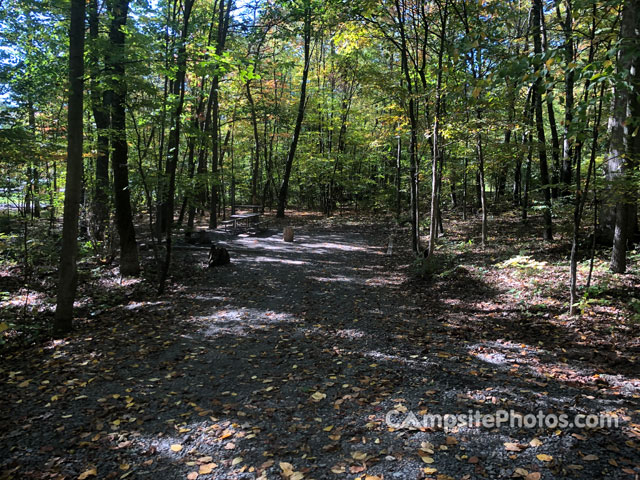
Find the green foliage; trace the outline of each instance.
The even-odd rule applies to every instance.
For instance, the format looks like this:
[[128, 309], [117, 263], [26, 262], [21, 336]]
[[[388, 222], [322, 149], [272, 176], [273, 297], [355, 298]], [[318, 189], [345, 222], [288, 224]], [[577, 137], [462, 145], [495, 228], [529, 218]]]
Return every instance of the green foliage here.
[[415, 276], [422, 279], [431, 279], [435, 277], [446, 277], [455, 271], [456, 267], [454, 254], [443, 249], [434, 251], [431, 255], [425, 257], [422, 255], [417, 255], [411, 265], [410, 268], [411, 273]]

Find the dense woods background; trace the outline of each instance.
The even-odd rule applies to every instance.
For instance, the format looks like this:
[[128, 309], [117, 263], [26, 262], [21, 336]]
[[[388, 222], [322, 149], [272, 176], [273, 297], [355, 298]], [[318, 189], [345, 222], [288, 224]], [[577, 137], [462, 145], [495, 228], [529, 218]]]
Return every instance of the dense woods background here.
[[[284, 218], [287, 208], [316, 209], [329, 216], [341, 209], [394, 214], [400, 224], [408, 224], [414, 253], [432, 259], [439, 235], [446, 232], [448, 217], [479, 218], [483, 246], [501, 234], [491, 229], [492, 218], [506, 211], [513, 211], [545, 240], [551, 240], [558, 225], [568, 225], [573, 233], [567, 299], [571, 310], [578, 300], [576, 262], [598, 242], [612, 248], [610, 269], [623, 274], [636, 229], [640, 102], [639, 0], [613, 1], [581, 0], [493, 0], [373, 1], [259, 0], [242, 3], [224, 0], [133, 1], [126, 0], [54, 1], [6, 0], [0, 10], [0, 142], [3, 262], [19, 265], [27, 278], [37, 265], [56, 265], [60, 257], [57, 328], [64, 333], [71, 325], [78, 238], [79, 257], [96, 256], [106, 262], [117, 255], [123, 276], [139, 274], [138, 238], [148, 236], [154, 254], [157, 289], [162, 292], [170, 271], [173, 238], [204, 227], [215, 228], [236, 203], [258, 204]], [[64, 234], [59, 239], [64, 207]]]

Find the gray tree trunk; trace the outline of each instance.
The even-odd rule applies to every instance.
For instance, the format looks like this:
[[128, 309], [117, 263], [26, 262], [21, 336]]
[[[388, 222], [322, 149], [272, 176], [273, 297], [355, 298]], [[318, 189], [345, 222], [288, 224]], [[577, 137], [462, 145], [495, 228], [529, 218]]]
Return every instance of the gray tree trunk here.
[[63, 335], [72, 329], [73, 309], [77, 284], [77, 245], [79, 206], [82, 186], [83, 158], [83, 103], [84, 73], [84, 42], [85, 0], [71, 0], [69, 43], [69, 90], [67, 140], [67, 172], [65, 188], [62, 241], [62, 247], [60, 258], [56, 309], [53, 326], [55, 335]]

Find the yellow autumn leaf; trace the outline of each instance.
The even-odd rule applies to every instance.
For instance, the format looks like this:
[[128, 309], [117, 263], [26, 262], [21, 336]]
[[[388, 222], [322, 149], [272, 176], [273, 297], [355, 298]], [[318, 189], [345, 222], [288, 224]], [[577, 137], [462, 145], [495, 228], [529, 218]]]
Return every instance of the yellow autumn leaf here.
[[326, 394], [321, 392], [315, 392], [315, 393], [311, 395], [311, 399], [315, 402], [318, 402], [326, 398]]
[[365, 452], [364, 452], [354, 451], [356, 452], [352, 452], [351, 455], [354, 460], [358, 460], [358, 461], [366, 459], [367, 455]]
[[97, 476], [97, 470], [94, 466], [94, 468], [87, 470], [86, 471], [79, 475], [78, 480], [84, 480], [88, 478], [90, 476]]
[[242, 462], [243, 461], [243, 457], [235, 457], [232, 461], [232, 466], [234, 466]]
[[424, 463], [430, 464], [434, 463], [434, 459], [431, 457], [427, 456], [423, 456], [421, 455], [420, 457]]
[[183, 448], [183, 446], [179, 444], [172, 444], [170, 447], [170, 449], [174, 452], [178, 452], [182, 450]]
[[217, 464], [215, 463], [207, 463], [209, 464], [204, 464], [200, 466], [199, 470], [199, 474], [204, 475], [211, 473], [217, 466]]
[[425, 467], [423, 470], [424, 473], [428, 475], [433, 474], [437, 472], [437, 469], [432, 467]]
[[545, 454], [539, 454], [535, 457], [539, 460], [545, 462], [550, 462], [553, 458], [552, 456]]
[[506, 450], [509, 451], [518, 452], [522, 451], [522, 447], [520, 444], [513, 442], [505, 442], [504, 445]]

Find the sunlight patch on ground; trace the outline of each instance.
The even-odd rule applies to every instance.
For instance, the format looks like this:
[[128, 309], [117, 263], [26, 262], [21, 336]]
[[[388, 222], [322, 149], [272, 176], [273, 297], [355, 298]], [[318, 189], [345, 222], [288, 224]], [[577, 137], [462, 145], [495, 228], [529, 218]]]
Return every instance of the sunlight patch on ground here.
[[193, 300], [200, 301], [224, 301], [229, 299], [227, 297], [217, 296], [215, 296], [195, 295], [194, 297], [193, 295]]
[[100, 285], [107, 288], [113, 288], [131, 286], [142, 283], [143, 279], [142, 278], [128, 277], [122, 277], [118, 275], [113, 275], [113, 276], [99, 279], [99, 283]]
[[163, 306], [168, 304], [168, 302], [166, 301], [156, 301], [154, 302], [131, 302], [125, 306], [124, 307], [125, 310], [137, 310], [141, 308], [146, 308], [150, 307]]
[[390, 354], [378, 351], [370, 351], [363, 354], [366, 355], [364, 356], [377, 360], [375, 361], [398, 363], [411, 367], [424, 372], [425, 376], [428, 374], [428, 370], [438, 363], [425, 356], [414, 355], [404, 356]]
[[320, 243], [299, 243], [300, 246], [316, 251], [313, 253], [327, 253], [328, 250], [335, 250], [353, 252], [367, 252], [368, 248], [343, 243], [327, 242]]
[[587, 385], [596, 386], [606, 386], [620, 396], [627, 397], [638, 395], [640, 391], [640, 378], [630, 378], [623, 375], [606, 375], [595, 373], [592, 368], [585, 368], [575, 365], [570, 365], [566, 362], [548, 361], [543, 358], [554, 355], [546, 350], [528, 345], [509, 342], [487, 342], [468, 347], [469, 355], [487, 363], [507, 367], [523, 376], [539, 378], [542, 383], [551, 380], [581, 386]]
[[241, 308], [243, 309], [224, 309], [208, 315], [194, 317], [195, 320], [206, 325], [202, 333], [207, 337], [226, 334], [241, 335], [247, 335], [255, 330], [268, 329], [272, 324], [283, 323], [288, 323], [298, 321], [293, 315], [286, 313], [280, 313], [255, 309]]
[[401, 285], [406, 279], [401, 275], [396, 274], [394, 275], [377, 276], [369, 279], [364, 282], [366, 285], [373, 286]]
[[350, 329], [342, 329], [337, 331], [336, 330], [335, 335], [342, 338], [354, 339], [359, 338], [363, 338], [365, 337], [365, 333], [360, 330]]
[[371, 250], [366, 246], [359, 246], [359, 245], [335, 241], [328, 236], [321, 236], [314, 238], [304, 235], [299, 235], [295, 237], [293, 242], [284, 242], [280, 235], [274, 235], [269, 237], [263, 238], [248, 237], [244, 238], [240, 237], [233, 240], [232, 244], [248, 248], [262, 248], [267, 250], [287, 252], [291, 253], [295, 251], [313, 253], [321, 253], [325, 254], [330, 251], [359, 252], [366, 252]]
[[308, 278], [315, 280], [322, 283], [338, 282], [351, 283], [362, 283], [361, 281], [351, 277], [337, 275], [332, 277], [327, 277], [309, 276]]
[[44, 293], [38, 292], [27, 292], [29, 293], [17, 295], [8, 300], [0, 302], [0, 308], [13, 307], [25, 307], [30, 309], [35, 307], [39, 309], [45, 307], [47, 297]]
[[291, 265], [305, 265], [309, 263], [301, 260], [293, 260], [273, 257], [261, 256], [253, 257], [251, 259], [252, 262], [261, 263], [259, 262], [277, 263], [281, 263]]

